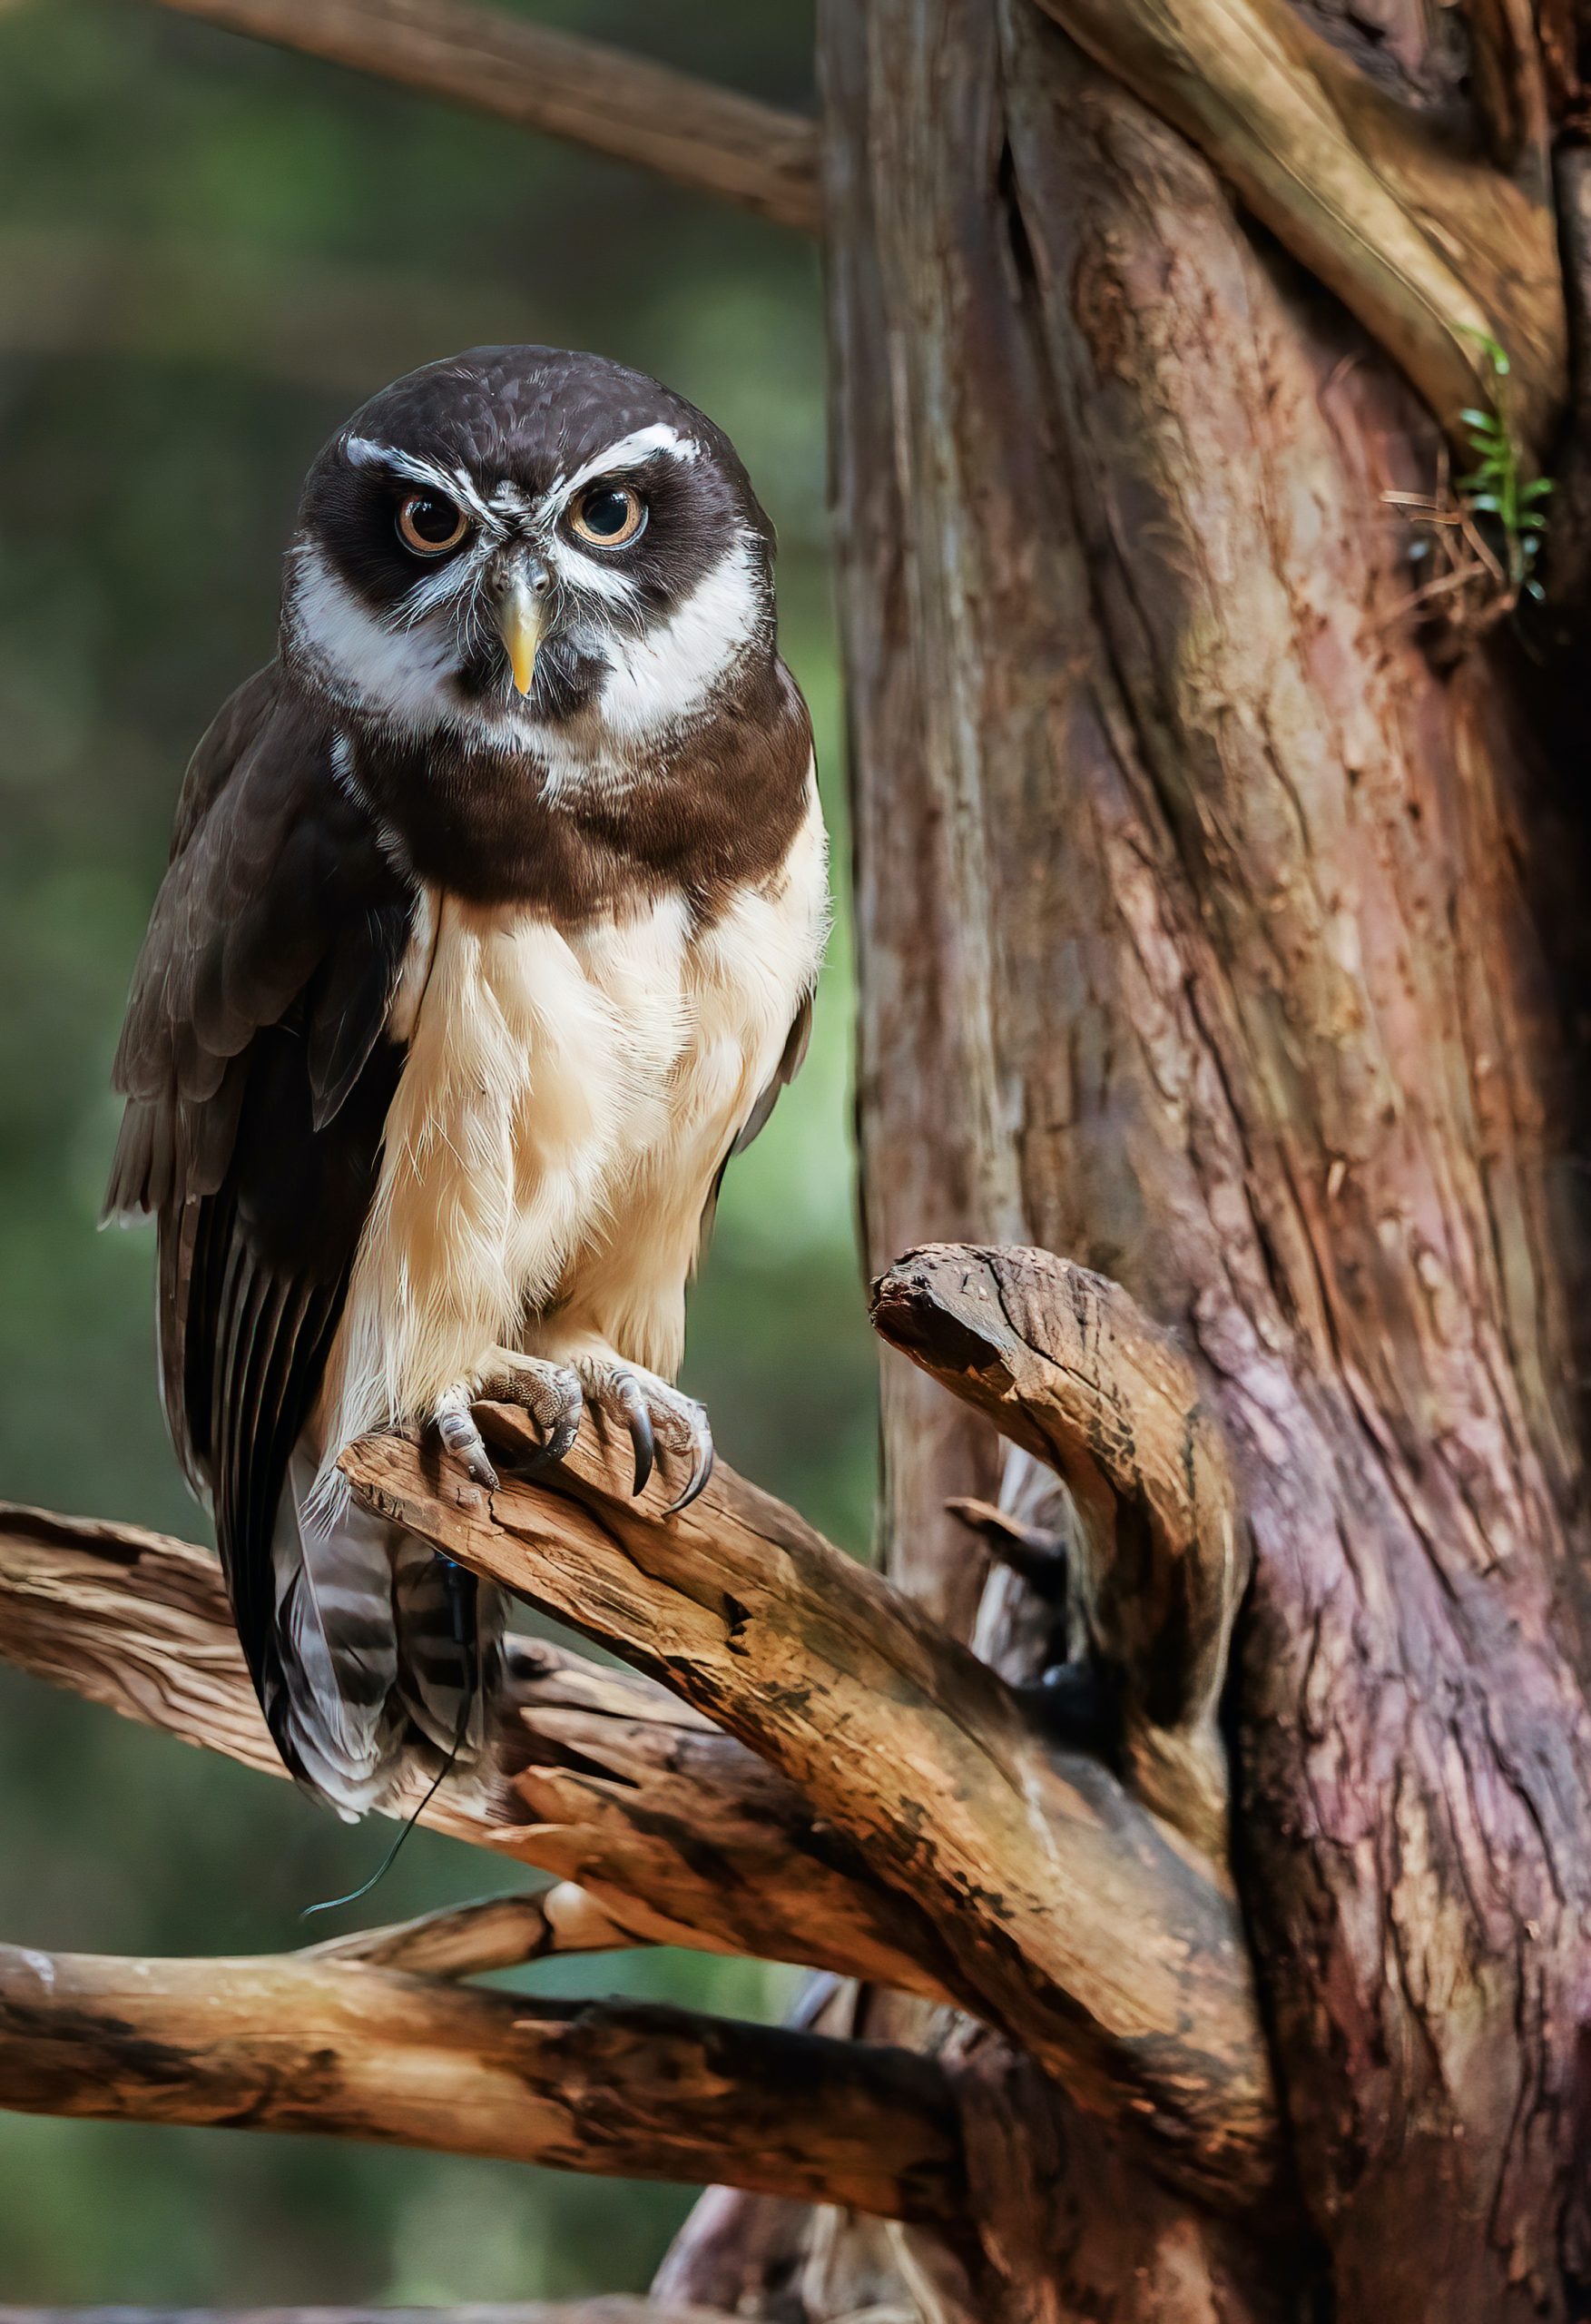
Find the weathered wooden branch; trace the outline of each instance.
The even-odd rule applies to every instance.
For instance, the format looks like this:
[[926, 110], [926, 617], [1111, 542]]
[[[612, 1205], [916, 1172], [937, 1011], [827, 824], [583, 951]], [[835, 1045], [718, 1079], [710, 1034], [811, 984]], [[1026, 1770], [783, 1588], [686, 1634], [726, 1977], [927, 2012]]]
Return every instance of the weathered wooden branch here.
[[[0, 2324], [442, 2324], [437, 2309], [392, 2306], [205, 2309], [133, 2306], [59, 2308], [0, 2304]], [[456, 2304], [446, 2311], [447, 2324], [729, 2324], [726, 2317], [698, 2306], [611, 2294], [571, 2301]]]
[[123, 1960], [0, 1947], [0, 2105], [20, 2111], [92, 2118], [312, 2132], [606, 2174], [729, 2183], [897, 2218], [944, 2221], [962, 2207], [961, 2161], [950, 2079], [936, 2063], [902, 2050], [709, 2018], [670, 2009], [562, 2003], [463, 1986], [306, 1955], [270, 1959]]
[[[1046, 1743], [1021, 1697], [879, 1580], [835, 1551], [787, 1510], [726, 1472], [682, 1519], [663, 1521], [661, 1486], [633, 1501], [623, 1464], [587, 1432], [553, 1482], [506, 1482], [491, 1497], [397, 1439], [367, 1439], [344, 1460], [354, 1488], [369, 1505], [594, 1637], [661, 1680], [759, 1752], [937, 1933], [932, 1965], [948, 1992], [1040, 2060], [1094, 2112], [1149, 2131], [1161, 2165], [1217, 2201], [1243, 2203], [1269, 2187], [1273, 2165], [1272, 2093], [1240, 1922], [1223, 1873], [1156, 1819], [1095, 1759]], [[487, 1415], [505, 1455], [532, 1456], [535, 1438], [520, 1414]]]
[[[1039, 0], [1083, 49], [1198, 146], [1265, 227], [1340, 297], [1404, 371], [1449, 429], [1465, 407], [1490, 405], [1496, 387], [1481, 340], [1495, 338], [1512, 362], [1512, 419], [1527, 442], [1540, 448], [1562, 406], [1566, 384], [1566, 317], [1538, 87], [1515, 69], [1516, 45], [1482, 39], [1483, 90], [1501, 121], [1498, 138], [1521, 173], [1467, 156], [1326, 43], [1285, 0]], [[1495, 0], [1498, 21], [1509, 13], [1508, 0]]]
[[[404, 2307], [297, 2307], [212, 2309], [129, 2306], [59, 2308], [0, 2304], [0, 2324], [442, 2324], [437, 2309]], [[456, 2304], [446, 2310], [446, 2324], [729, 2324], [728, 2318], [699, 2306], [610, 2294], [570, 2301]]]
[[[771, 1769], [660, 1688], [538, 1642], [516, 1640], [491, 1752], [473, 1778], [449, 1780], [423, 1811], [428, 1825], [556, 1875], [575, 1889], [523, 1910], [557, 1914], [565, 1933], [609, 1925], [612, 1943], [664, 1942], [798, 1962], [943, 1997], [943, 1987], [928, 1967], [934, 1939], [908, 1905], [889, 1894]], [[0, 1657], [57, 1686], [274, 1776], [282, 1773], [242, 1665], [216, 1561], [205, 1551], [141, 1529], [0, 1506]], [[397, 1809], [418, 1805], [419, 1787]]]
[[1125, 1763], [1140, 1795], [1217, 1856], [1224, 1853], [1228, 1801], [1225, 1758], [1215, 1719], [1243, 1572], [1233, 1481], [1221, 1432], [1187, 1357], [1118, 1285], [1044, 1252], [944, 1246], [912, 1252], [874, 1286], [872, 1319], [882, 1335], [1064, 1479], [1077, 1521], [1067, 1572], [1086, 1647], [1121, 1685]]
[[[430, 1820], [555, 1871], [567, 1886], [537, 1903], [493, 1906], [302, 1956], [292, 1975], [400, 1963], [453, 1975], [548, 1949], [667, 1937], [793, 1957], [957, 2001], [1053, 2072], [1082, 2106], [1147, 2142], [1154, 2165], [1204, 2199], [1241, 2208], [1270, 2190], [1274, 2170], [1272, 2096], [1241, 1925], [1222, 1861], [1161, 1821], [1097, 1758], [1047, 1738], [1024, 1697], [887, 1585], [726, 1470], [683, 1517], [665, 1519], [661, 1484], [635, 1501], [623, 1459], [588, 1427], [563, 1468], [533, 1482], [513, 1473], [536, 1449], [523, 1414], [487, 1410], [506, 1482], [490, 1497], [432, 1453], [396, 1439], [367, 1439], [344, 1463], [368, 1503], [616, 1650], [658, 1685], [532, 1644], [520, 1649], [486, 1767], [439, 1792]], [[1163, 1738], [1203, 1731], [1223, 1663], [1233, 1590], [1231, 1492], [1219, 1443], [1198, 1416], [1193, 1375], [1133, 1310], [1058, 1261], [967, 1251], [933, 1254], [939, 1284], [1001, 1267], [1027, 1305], [1005, 1350], [1021, 1393], [994, 1415], [1064, 1473], [1092, 1527], [1127, 1539], [1127, 1512], [1140, 1512], [1141, 1587], [1170, 1601], [1161, 1627], [1130, 1610], [1127, 1572], [1097, 1593], [1104, 1635], [1177, 1669], [1153, 1701]], [[257, 1765], [271, 1764], [209, 1559], [155, 1536], [15, 1512], [0, 1530], [4, 1652], [27, 1669]], [[1077, 1397], [1095, 1400], [1088, 1466]]]
[[810, 121], [597, 42], [553, 31], [464, 0], [160, 0], [160, 5], [266, 42], [291, 47], [655, 172], [673, 182], [811, 234], [820, 231], [814, 126]]
[[489, 1897], [409, 1920], [336, 1937], [302, 1950], [301, 1958], [368, 1965], [443, 1980], [464, 1980], [559, 1955], [624, 1950], [645, 1942], [613, 1918], [594, 1896], [572, 1884], [562, 1882], [537, 1893]]

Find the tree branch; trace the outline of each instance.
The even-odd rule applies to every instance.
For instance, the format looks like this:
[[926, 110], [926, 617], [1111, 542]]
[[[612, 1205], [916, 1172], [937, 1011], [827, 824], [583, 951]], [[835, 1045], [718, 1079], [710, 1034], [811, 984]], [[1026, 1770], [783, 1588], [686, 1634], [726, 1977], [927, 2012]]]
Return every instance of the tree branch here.
[[909, 1254], [875, 1285], [871, 1316], [880, 1334], [1064, 1480], [1078, 1522], [1068, 1571], [1080, 1621], [1094, 1654], [1122, 1684], [1125, 1764], [1141, 1796], [1217, 1856], [1224, 1853], [1229, 1786], [1216, 1715], [1245, 1564], [1240, 1550], [1234, 1492], [1223, 1436], [1187, 1356], [1115, 1284], [1042, 1251], [935, 1246]]
[[461, 0], [161, 0], [161, 5], [255, 38], [298, 49], [653, 171], [671, 181], [810, 234], [821, 231], [813, 123], [602, 44], [546, 29]]
[[460, 1906], [447, 1907], [407, 1922], [357, 1932], [301, 1949], [301, 1958], [368, 1965], [443, 1980], [461, 1980], [516, 1967], [556, 1955], [629, 1949], [643, 1941], [615, 1922], [593, 1896], [570, 1883], [560, 1883], [536, 1894], [490, 1897]]
[[[932, 1934], [761, 1761], [656, 1687], [536, 1641], [515, 1640], [490, 1753], [474, 1777], [447, 1781], [423, 1813], [427, 1824], [552, 1873], [580, 1890], [521, 1909], [559, 1914], [565, 1931], [609, 1925], [612, 1943], [666, 1942], [802, 1963], [943, 1998]], [[215, 1560], [204, 1551], [138, 1528], [0, 1506], [0, 1657], [58, 1687], [274, 1776], [283, 1773], [249, 1684]], [[418, 1805], [419, 1787], [394, 1812]]]
[[210, 2309], [128, 2306], [54, 2308], [0, 2305], [0, 2324], [732, 2324], [726, 2315], [692, 2305], [611, 2294], [570, 2301], [509, 2303], [463, 2303], [447, 2309], [400, 2307], [329, 2307]]
[[[1492, 60], [1483, 84], [1505, 113], [1500, 142], [1527, 163], [1522, 182], [1461, 154], [1324, 42], [1284, 0], [1038, 0], [1081, 47], [1193, 142], [1262, 222], [1340, 297], [1404, 371], [1450, 433], [1463, 407], [1491, 404], [1496, 386], [1478, 340], [1490, 336], [1508, 350], [1517, 394], [1511, 417], [1527, 443], [1540, 448], [1562, 404], [1566, 382], [1566, 323], [1555, 222], [1541, 158], [1538, 92], [1515, 70], [1500, 34], [1483, 51]], [[1491, 15], [1500, 21], [1513, 0], [1491, 0]]]
[[727, 2183], [899, 2219], [941, 2221], [962, 2208], [960, 2151], [950, 2078], [932, 2062], [899, 2049], [707, 2018], [669, 2009], [560, 2003], [461, 1986], [302, 1955], [278, 1959], [125, 1960], [0, 1947], [0, 2106], [34, 2113], [317, 2132], [611, 2175]]
[[[1270, 2188], [1276, 2155], [1271, 2088], [1240, 1922], [1224, 1876], [1160, 1824], [1092, 1758], [1047, 1748], [1016, 1693], [876, 1577], [832, 1549], [790, 1512], [724, 1471], [683, 1517], [664, 1520], [661, 1486], [634, 1501], [617, 1452], [612, 1463], [590, 1427], [551, 1483], [506, 1482], [491, 1497], [397, 1439], [366, 1439], [343, 1464], [367, 1504], [579, 1628], [668, 1685], [765, 1758], [938, 1935], [945, 1983], [958, 2000], [1028, 2049], [1094, 2112], [1154, 2132], [1160, 2165], [1217, 2201], [1243, 2203]], [[532, 1456], [535, 1440], [521, 1414], [487, 1411], [490, 1432], [506, 1455]]]

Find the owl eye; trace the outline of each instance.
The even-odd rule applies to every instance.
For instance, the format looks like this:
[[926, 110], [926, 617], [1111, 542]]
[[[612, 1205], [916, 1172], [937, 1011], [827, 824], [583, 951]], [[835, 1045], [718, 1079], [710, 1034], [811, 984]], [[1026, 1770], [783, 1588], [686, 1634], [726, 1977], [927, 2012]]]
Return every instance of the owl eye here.
[[607, 483], [599, 483], [589, 487], [575, 504], [570, 516], [571, 527], [578, 539], [606, 548], [621, 547], [634, 539], [643, 527], [647, 515], [646, 505], [632, 488]]
[[428, 558], [439, 556], [459, 545], [468, 529], [468, 519], [464, 510], [442, 495], [420, 491], [406, 497], [398, 510], [397, 527], [400, 541], [413, 553]]

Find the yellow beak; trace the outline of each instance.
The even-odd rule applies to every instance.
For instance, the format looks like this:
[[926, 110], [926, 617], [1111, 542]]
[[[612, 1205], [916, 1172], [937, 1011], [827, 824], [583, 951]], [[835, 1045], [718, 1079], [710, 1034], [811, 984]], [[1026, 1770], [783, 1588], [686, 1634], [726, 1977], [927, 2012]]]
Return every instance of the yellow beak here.
[[544, 625], [542, 608], [535, 594], [525, 583], [516, 579], [501, 601], [497, 615], [498, 627], [510, 662], [515, 686], [521, 696], [529, 696], [534, 684], [537, 654]]

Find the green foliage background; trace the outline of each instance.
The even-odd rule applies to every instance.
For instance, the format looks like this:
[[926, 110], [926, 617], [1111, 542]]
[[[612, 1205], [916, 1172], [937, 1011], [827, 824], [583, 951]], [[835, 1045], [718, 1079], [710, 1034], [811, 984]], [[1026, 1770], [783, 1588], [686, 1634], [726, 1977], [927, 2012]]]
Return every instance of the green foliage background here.
[[[814, 706], [831, 822], [839, 821], [837, 689], [824, 555], [820, 319], [814, 255], [795, 239], [591, 159], [150, 10], [61, 1], [0, 11], [0, 1492], [198, 1532], [161, 1429], [152, 1379], [149, 1236], [93, 1232], [116, 1115], [106, 1079], [129, 972], [162, 864], [184, 758], [221, 698], [271, 652], [279, 558], [302, 472], [323, 437], [365, 393], [407, 367], [470, 343], [523, 339], [592, 346], [664, 377], [733, 433], [780, 527], [785, 649]], [[0, 2301], [200, 2303], [506, 2299], [643, 2284], [688, 2195], [308, 2141], [0, 2118]], [[44, 1947], [124, 1951], [270, 1950], [301, 1941], [299, 1908], [360, 1880], [384, 1844], [381, 1830], [342, 1831], [290, 1794], [0, 1671], [0, 1936]], [[865, 1542], [874, 1437], [873, 1385], [850, 1231], [844, 928], [836, 940], [811, 1062], [760, 1145], [732, 1174], [713, 1255], [694, 1302], [689, 1378], [711, 1402], [725, 1453], [859, 1551]], [[809, 2], [537, 0], [536, 17], [617, 40], [788, 104], [810, 103]], [[559, 1991], [623, 1989], [754, 2014], [781, 2006], [787, 1973], [663, 1954], [535, 1974]], [[422, 1833], [361, 1917], [387, 1918], [510, 1884], [507, 1867]]]

